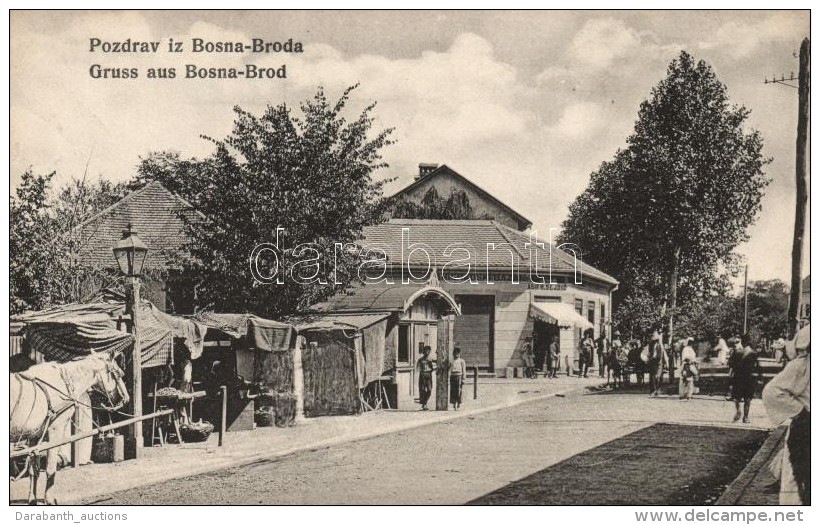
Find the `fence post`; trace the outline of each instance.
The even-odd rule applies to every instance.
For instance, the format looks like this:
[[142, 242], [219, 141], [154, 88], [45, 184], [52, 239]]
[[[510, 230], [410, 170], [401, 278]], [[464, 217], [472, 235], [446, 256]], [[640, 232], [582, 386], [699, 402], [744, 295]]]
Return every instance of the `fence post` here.
[[[79, 440], [74, 440], [71, 444], [72, 467], [77, 469], [80, 465], [79, 450]], [[79, 406], [75, 403], [74, 409], [71, 420], [72, 426], [72, 434], [80, 434], [79, 425]]]
[[474, 388], [473, 399], [477, 399], [478, 385], [478, 366], [473, 366], [473, 384]]
[[226, 430], [227, 403], [227, 387], [224, 385], [220, 387], [221, 392], [222, 404], [220, 430], [219, 428], [218, 446], [221, 447], [223, 446], [223, 441]]

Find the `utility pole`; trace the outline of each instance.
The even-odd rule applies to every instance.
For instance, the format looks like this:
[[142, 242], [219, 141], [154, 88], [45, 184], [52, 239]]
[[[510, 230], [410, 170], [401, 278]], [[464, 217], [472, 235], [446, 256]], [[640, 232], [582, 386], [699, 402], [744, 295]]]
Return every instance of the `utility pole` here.
[[[799, 307], [801, 299], [802, 285], [802, 260], [805, 230], [806, 212], [808, 196], [807, 190], [808, 180], [807, 159], [809, 107], [810, 99], [810, 42], [808, 38], [804, 38], [801, 44], [799, 56], [799, 72], [797, 80], [791, 73], [788, 80], [783, 74], [779, 80], [775, 77], [770, 80], [766, 79], [763, 83], [770, 84], [779, 84], [798, 89], [798, 115], [796, 149], [796, 202], [794, 232], [792, 251], [792, 268], [791, 289], [788, 314], [788, 332], [789, 338], [793, 337], [799, 325]], [[797, 86], [790, 84], [795, 80], [799, 81]]]
[[810, 42], [806, 37], [801, 44], [799, 59], [800, 63], [798, 86], [798, 115], [796, 153], [796, 204], [794, 233], [792, 253], [792, 271], [791, 294], [789, 305], [789, 336], [793, 337], [799, 325], [799, 305], [801, 300], [802, 272], [802, 261], [806, 216], [808, 175], [807, 164], [808, 128], [810, 95]]

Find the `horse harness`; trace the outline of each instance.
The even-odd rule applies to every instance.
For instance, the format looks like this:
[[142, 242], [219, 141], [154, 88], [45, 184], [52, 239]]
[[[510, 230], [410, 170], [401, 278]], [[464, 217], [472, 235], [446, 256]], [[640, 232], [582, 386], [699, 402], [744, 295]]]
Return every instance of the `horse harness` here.
[[[41, 444], [44, 438], [48, 428], [52, 425], [57, 418], [71, 408], [76, 408], [78, 402], [74, 395], [73, 389], [61, 370], [60, 374], [70, 393], [64, 392], [55, 386], [40, 378], [27, 376], [25, 373], [14, 373], [13, 376], [23, 385], [23, 379], [31, 383], [44, 394], [47, 402], [47, 415], [38, 431], [37, 447]], [[62, 404], [55, 406], [54, 402], [50, 393], [50, 389], [69, 399], [62, 399]], [[22, 388], [20, 393], [9, 415], [13, 414], [18, 407], [23, 395]], [[27, 422], [33, 411], [34, 404], [31, 411], [24, 421]]]

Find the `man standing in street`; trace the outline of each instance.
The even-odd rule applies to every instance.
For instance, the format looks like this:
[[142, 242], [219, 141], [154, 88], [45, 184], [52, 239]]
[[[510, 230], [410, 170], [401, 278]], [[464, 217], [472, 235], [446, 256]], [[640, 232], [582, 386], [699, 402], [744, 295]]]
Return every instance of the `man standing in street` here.
[[522, 360], [524, 364], [524, 377], [529, 378], [535, 378], [534, 357], [533, 352], [532, 339], [530, 336], [526, 336], [521, 352]]
[[599, 372], [599, 378], [605, 378], [605, 372], [607, 357], [609, 354], [609, 346], [604, 329], [602, 329], [601, 334], [596, 343], [597, 356]]
[[[749, 414], [751, 402], [754, 396], [760, 374], [757, 355], [749, 345], [742, 346], [740, 341], [734, 338], [729, 342], [734, 344], [735, 348], [729, 359], [731, 397], [735, 404], [736, 413], [732, 421], [736, 422], [741, 419], [741, 402], [743, 406], [742, 418], [743, 423], [750, 423]], [[758, 378], [754, 378], [757, 373]]]
[[660, 392], [664, 367], [668, 365], [668, 361], [664, 347], [662, 343], [660, 334], [656, 331], [652, 337], [652, 341], [649, 347], [649, 357], [647, 363], [650, 379], [650, 397], [657, 397]]
[[679, 397], [682, 399], [691, 399], [694, 392], [694, 383], [697, 379], [699, 374], [696, 353], [693, 347], [694, 339], [690, 337], [685, 340], [683, 348], [680, 355], [680, 365], [678, 370], [679, 376]]
[[558, 336], [553, 336], [552, 341], [549, 348], [549, 355], [550, 377], [557, 378], [557, 374], [560, 367], [560, 351], [559, 340]]
[[594, 343], [592, 337], [592, 329], [588, 329], [585, 335], [581, 342], [579, 350], [579, 372], [578, 377], [588, 378], [588, 371], [594, 355]]

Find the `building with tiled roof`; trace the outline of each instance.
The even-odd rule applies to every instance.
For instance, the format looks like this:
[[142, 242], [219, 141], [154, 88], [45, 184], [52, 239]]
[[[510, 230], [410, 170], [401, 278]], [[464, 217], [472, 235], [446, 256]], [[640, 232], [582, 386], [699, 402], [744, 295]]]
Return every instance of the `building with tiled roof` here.
[[[498, 375], [505, 375], [523, 366], [521, 351], [528, 336], [533, 338], [538, 365], [542, 366], [550, 343], [555, 336], [559, 339], [563, 356], [569, 359], [569, 368], [577, 368], [578, 348], [583, 331], [592, 328], [596, 337], [609, 326], [611, 317], [611, 294], [619, 284], [615, 278], [584, 263], [570, 252], [551, 247], [547, 242], [494, 220], [440, 220], [392, 219], [384, 223], [364, 228], [361, 244], [370, 261], [366, 274], [374, 281], [334, 297], [313, 307], [316, 312], [364, 312], [382, 309], [388, 304], [399, 303], [406, 294], [402, 289], [418, 287], [432, 279], [457, 301], [460, 313], [454, 324], [454, 345], [460, 347], [468, 364]], [[397, 374], [413, 375], [419, 336], [412, 328], [399, 335], [410, 339], [393, 344], [411, 349], [397, 365]], [[436, 338], [426, 334], [425, 344]], [[399, 383], [413, 385], [412, 378]]]
[[[177, 313], [191, 313], [191, 287], [179, 272], [179, 250], [189, 241], [185, 231], [185, 219], [205, 219], [187, 201], [169, 191], [160, 182], [154, 181], [136, 190], [82, 223], [75, 229], [81, 238], [79, 255], [85, 264], [101, 268], [118, 268], [111, 249], [130, 226], [149, 249], [144, 269], [145, 277], [143, 281], [145, 289], [143, 295], [161, 309]], [[164, 277], [156, 277], [160, 272]]]

